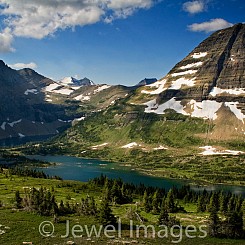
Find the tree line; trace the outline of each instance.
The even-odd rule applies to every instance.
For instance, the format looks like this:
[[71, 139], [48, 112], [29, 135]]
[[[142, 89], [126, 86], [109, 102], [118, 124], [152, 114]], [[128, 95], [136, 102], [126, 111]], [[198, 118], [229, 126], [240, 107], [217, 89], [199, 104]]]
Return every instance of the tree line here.
[[172, 226], [181, 223], [173, 214], [187, 211], [178, 203], [191, 203], [197, 206], [197, 213], [207, 212], [209, 214], [208, 225], [208, 231], [209, 235], [214, 237], [235, 238], [244, 238], [245, 204], [244, 198], [240, 195], [236, 195], [229, 192], [218, 191], [216, 192], [209, 192], [205, 190], [198, 192], [191, 190], [190, 186], [185, 186], [178, 188], [174, 187], [167, 191], [163, 188], [148, 186], [143, 184], [137, 185], [125, 183], [120, 179], [112, 180], [101, 174], [100, 177], [93, 179], [86, 183], [87, 187], [91, 189], [95, 188], [101, 190], [100, 205], [96, 202], [94, 197], [89, 195], [85, 198], [81, 198], [80, 202], [69, 203], [69, 201], [63, 202], [62, 200], [58, 203], [55, 197], [54, 191], [43, 188], [38, 189], [34, 188], [25, 191], [23, 197], [17, 190], [15, 194], [15, 202], [16, 208], [34, 212], [41, 215], [52, 216], [56, 217], [69, 214], [92, 216], [96, 218], [102, 225], [115, 224], [116, 220], [113, 214], [111, 206], [116, 205], [120, 205], [129, 203], [133, 203], [134, 199], [141, 200], [136, 205], [136, 209], [143, 210], [147, 213], [158, 215], [158, 224], [163, 225]]

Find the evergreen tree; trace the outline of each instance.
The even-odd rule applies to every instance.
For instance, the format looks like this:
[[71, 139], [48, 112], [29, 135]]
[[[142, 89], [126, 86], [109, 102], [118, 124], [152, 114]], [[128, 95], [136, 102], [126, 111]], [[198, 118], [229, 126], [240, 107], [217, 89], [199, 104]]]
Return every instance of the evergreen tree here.
[[175, 218], [177, 217], [171, 217], [168, 212], [166, 207], [166, 203], [163, 201], [162, 203], [161, 210], [158, 220], [158, 224], [160, 225], [164, 225], [169, 227], [173, 227], [175, 225], [180, 225], [180, 221]]
[[219, 198], [219, 202], [220, 212], [224, 213], [223, 214], [227, 212], [227, 202], [226, 197], [223, 192], [223, 190], [220, 194]]
[[111, 225], [115, 225], [116, 223], [116, 219], [112, 212], [112, 211], [109, 205], [109, 202], [106, 198], [102, 203], [100, 209], [99, 208], [98, 219], [99, 223], [103, 225], [104, 226]]
[[113, 185], [111, 189], [110, 196], [112, 201], [116, 204], [121, 204], [123, 203], [122, 192], [121, 194], [120, 186], [118, 184], [117, 180], [114, 180]]
[[64, 215], [66, 212], [66, 210], [62, 199], [59, 205], [59, 213], [60, 215]]
[[197, 212], [205, 212], [206, 210], [206, 206], [204, 200], [204, 196], [203, 195], [199, 195], [197, 203]]
[[152, 213], [155, 214], [159, 213], [159, 195], [158, 190], [156, 191], [155, 192], [152, 199]]
[[233, 195], [229, 198], [227, 212], [229, 213], [235, 210], [235, 196]]
[[174, 198], [173, 190], [171, 188], [168, 193], [166, 198], [165, 203], [167, 210], [169, 213], [173, 213], [177, 211], [177, 208], [175, 203]]
[[165, 203], [164, 199], [161, 206], [160, 216], [159, 214], [158, 223], [160, 225], [164, 225], [168, 226], [169, 222], [169, 216]]
[[18, 209], [22, 208], [22, 198], [20, 197], [20, 193], [18, 189], [15, 193], [15, 198], [16, 208]]
[[243, 228], [245, 231], [245, 199], [242, 203], [241, 208], [241, 212], [243, 219]]
[[243, 218], [241, 214], [235, 211], [233, 211], [226, 214], [226, 220], [224, 221], [222, 226], [225, 237], [231, 238], [235, 238], [235, 239], [244, 237], [243, 224]]
[[218, 237], [220, 234], [220, 220], [218, 216], [216, 208], [213, 208], [211, 211], [209, 218], [209, 222], [208, 231], [209, 235], [213, 237]]
[[144, 192], [143, 201], [143, 205], [145, 212], [149, 213], [151, 210], [151, 206], [150, 199], [148, 195], [147, 191]]
[[219, 209], [219, 202], [217, 193], [212, 193], [208, 207], [208, 211], [210, 212], [214, 210], [214, 208], [217, 212]]

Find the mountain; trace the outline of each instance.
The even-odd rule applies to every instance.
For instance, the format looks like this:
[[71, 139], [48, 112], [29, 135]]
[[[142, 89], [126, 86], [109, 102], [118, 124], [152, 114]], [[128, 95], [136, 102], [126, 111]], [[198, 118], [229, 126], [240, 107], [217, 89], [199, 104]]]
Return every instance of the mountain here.
[[78, 86], [88, 86], [95, 85], [95, 83], [91, 80], [85, 77], [85, 78], [79, 80], [75, 78], [71, 77], [66, 77], [61, 80], [57, 82], [63, 85]]
[[244, 149], [245, 145], [244, 140], [245, 129], [244, 125], [245, 111], [245, 24], [238, 24], [231, 27], [214, 33], [199, 45], [181, 61], [164, 77], [156, 82], [139, 87], [104, 110], [93, 114], [69, 129], [47, 146], [54, 147], [55, 151], [78, 155], [82, 157], [91, 157], [105, 159], [113, 161], [130, 163], [134, 168], [149, 174], [177, 178], [187, 178], [207, 180], [215, 182], [224, 182], [235, 181], [239, 179], [233, 172], [244, 172], [243, 164], [245, 160]]
[[158, 80], [155, 78], [146, 78], [142, 80], [135, 86], [142, 86], [149, 85], [156, 82]]
[[17, 137], [22, 138], [26, 136], [38, 136], [53, 135], [69, 124], [63, 121], [68, 118], [66, 115], [66, 110], [69, 109], [62, 106], [48, 103], [46, 98], [45, 89], [53, 83], [53, 81], [39, 74], [33, 70], [29, 69], [14, 70], [9, 67], [2, 61], [0, 61], [0, 84], [1, 88], [0, 95], [0, 139], [15, 138]]
[[165, 114], [167, 110], [173, 110], [178, 113], [188, 116], [202, 118], [212, 124], [213, 129], [207, 137], [209, 138], [222, 140], [236, 138], [243, 138], [245, 130], [244, 126], [245, 110], [245, 50], [245, 24], [238, 24], [230, 28], [216, 32], [205, 40], [180, 62], [163, 78], [155, 83], [149, 85], [142, 88], [138, 92], [138, 97], [132, 98], [132, 102], [140, 104], [144, 103], [147, 106], [144, 112], [148, 113]]
[[79, 80], [72, 77], [67, 77], [59, 81], [54, 81], [37, 73], [36, 71], [27, 68], [19, 70], [10, 69], [3, 61], [0, 61], [0, 84], [1, 88], [0, 93], [0, 140], [7, 139], [43, 136], [49, 136], [58, 134], [66, 128], [70, 126], [74, 120], [76, 121], [93, 112], [104, 109], [112, 104], [117, 100], [127, 95], [133, 89], [123, 86], [112, 86], [104, 84], [95, 85], [95, 83], [86, 77]]

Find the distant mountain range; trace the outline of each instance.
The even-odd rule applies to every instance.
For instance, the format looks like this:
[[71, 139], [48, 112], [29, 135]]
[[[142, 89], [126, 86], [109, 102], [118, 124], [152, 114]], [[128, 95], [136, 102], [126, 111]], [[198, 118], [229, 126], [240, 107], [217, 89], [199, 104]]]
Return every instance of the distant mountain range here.
[[54, 81], [37, 73], [34, 70], [27, 68], [19, 70], [15, 70], [9, 67], [2, 61], [0, 61], [0, 84], [1, 88], [0, 93], [0, 139], [22, 138], [26, 137], [41, 136], [56, 135], [71, 125], [74, 120], [76, 121], [88, 114], [101, 110], [115, 103], [115, 101], [127, 95], [136, 88], [123, 86], [112, 86], [104, 84], [96, 84], [88, 78], [78, 79], [71, 77], [66, 77], [58, 81]]
[[[106, 156], [110, 159], [126, 161], [134, 156], [145, 156], [145, 152], [151, 152], [156, 158], [156, 150], [163, 150], [169, 156], [185, 154], [186, 155], [200, 154], [209, 155], [229, 155], [244, 154], [243, 150], [245, 134], [245, 37], [245, 24], [238, 24], [231, 27], [214, 33], [199, 45], [181, 61], [164, 77], [157, 81], [144, 79], [140, 84], [146, 84], [138, 88], [127, 96], [97, 115], [93, 115], [68, 130], [57, 142], [67, 142], [71, 144], [69, 149], [74, 149], [84, 147], [86, 152], [82, 155], [97, 157]], [[89, 139], [85, 133], [90, 134]]]
[[[231, 27], [214, 33], [199, 45], [181, 61], [173, 67], [167, 75], [159, 80], [146, 78], [134, 87], [128, 87], [119, 85], [115, 86], [104, 84], [97, 85], [88, 78], [79, 80], [71, 77], [67, 77], [58, 81], [53, 81], [41, 75], [30, 69], [14, 70], [5, 65], [3, 61], [0, 62], [0, 84], [2, 88], [0, 99], [0, 138], [32, 136], [36, 135], [57, 134], [65, 128], [80, 120], [76, 125], [67, 131], [68, 135], [73, 134], [72, 142], [85, 142], [88, 146], [94, 143], [107, 143], [119, 148], [133, 142], [133, 148], [140, 148], [151, 149], [161, 147], [181, 147], [194, 145], [194, 151], [198, 152], [209, 142], [214, 141], [218, 146], [222, 142], [243, 142], [245, 131], [244, 123], [245, 115], [245, 24], [238, 24]], [[95, 142], [85, 140], [81, 129], [86, 132], [86, 127], [101, 129], [93, 133]], [[108, 129], [114, 134], [108, 136]], [[103, 128], [101, 128], [101, 121], [105, 122]], [[65, 141], [70, 141], [69, 136]], [[114, 135], [120, 135], [120, 139]]]

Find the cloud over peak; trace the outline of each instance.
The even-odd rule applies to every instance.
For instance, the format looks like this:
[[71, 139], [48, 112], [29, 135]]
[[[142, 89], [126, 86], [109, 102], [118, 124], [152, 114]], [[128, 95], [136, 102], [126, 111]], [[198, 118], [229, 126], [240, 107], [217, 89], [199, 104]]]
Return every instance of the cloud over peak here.
[[33, 62], [29, 62], [31, 63], [18, 63], [10, 65], [9, 66], [14, 69], [19, 69], [28, 68], [33, 69], [37, 68], [37, 64]]
[[136, 10], [149, 8], [154, 4], [155, 0], [71, 0], [21, 0], [0, 0], [0, 15], [5, 17], [4, 21], [5, 29], [0, 32], [0, 52], [12, 51], [11, 45], [14, 37], [22, 37], [40, 39], [54, 34], [58, 30], [63, 30], [67, 28], [73, 28], [77, 26], [83, 26], [95, 23], [101, 21], [110, 22], [118, 18], [125, 18], [128, 16], [133, 14]]
[[217, 19], [212, 19], [209, 21], [201, 23], [195, 23], [191, 25], [188, 26], [188, 28], [190, 31], [199, 32], [205, 32], [207, 33], [215, 31], [226, 28], [233, 26], [233, 24], [226, 21], [226, 20], [219, 18], [215, 18]]

